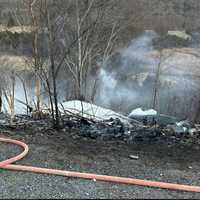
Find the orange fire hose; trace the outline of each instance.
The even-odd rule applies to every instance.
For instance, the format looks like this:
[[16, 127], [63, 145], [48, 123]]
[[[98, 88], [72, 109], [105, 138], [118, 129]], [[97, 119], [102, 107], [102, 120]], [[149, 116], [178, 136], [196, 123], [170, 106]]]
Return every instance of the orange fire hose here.
[[69, 177], [73, 177], [86, 179], [90, 179], [96, 181], [102, 181], [118, 183], [125, 184], [137, 185], [144, 186], [160, 188], [165, 189], [177, 190], [191, 192], [195, 192], [200, 193], [200, 186], [196, 186], [184, 185], [168, 183], [144, 180], [131, 178], [121, 177], [114, 176], [100, 175], [88, 173], [83, 173], [71, 171], [58, 170], [54, 169], [42, 168], [30, 166], [21, 165], [17, 165], [13, 164], [26, 156], [29, 150], [28, 146], [25, 143], [7, 138], [0, 138], [0, 142], [4, 142], [9, 143], [16, 144], [24, 148], [24, 151], [20, 154], [19, 155], [1, 162], [0, 163], [0, 168], [5, 169], [11, 170], [22, 171], [37, 173], [41, 173], [50, 174]]

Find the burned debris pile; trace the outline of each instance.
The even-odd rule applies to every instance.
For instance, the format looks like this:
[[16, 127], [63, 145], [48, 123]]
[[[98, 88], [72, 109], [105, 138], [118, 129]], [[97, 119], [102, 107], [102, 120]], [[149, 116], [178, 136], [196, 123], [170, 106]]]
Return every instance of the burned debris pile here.
[[[186, 136], [196, 138], [200, 138], [200, 128], [197, 124], [192, 126], [187, 120], [183, 121], [178, 121], [175, 117], [159, 114], [153, 109], [144, 111], [140, 108], [135, 109], [127, 116], [115, 112], [111, 110], [100, 107], [90, 103], [78, 101], [68, 101], [59, 105], [61, 120], [61, 129], [67, 133], [72, 133], [73, 138], [78, 138], [82, 137], [94, 139], [109, 140], [119, 139], [127, 142], [156, 140], [162, 138], [180, 138]], [[10, 116], [4, 113], [0, 113], [0, 128], [19, 129], [23, 129], [30, 128], [36, 131], [45, 131], [52, 129], [51, 124], [51, 115], [45, 110], [41, 113], [44, 113], [43, 118], [39, 114], [37, 119], [34, 114], [30, 115], [16, 115], [11, 125], [10, 121]]]
[[131, 142], [135, 140], [150, 140], [159, 136], [159, 132], [155, 130], [158, 128], [156, 127], [145, 126], [141, 124], [135, 124], [135, 121], [131, 121], [131, 118], [129, 123], [123, 123], [119, 118], [115, 118], [115, 119], [111, 118], [107, 120], [97, 121], [92, 121], [84, 118], [80, 119], [74, 119], [76, 118], [72, 119], [64, 120], [65, 122], [65, 127], [67, 127], [74, 131], [77, 134], [75, 137], [76, 138], [78, 134], [78, 136], [85, 137], [93, 139], [107, 140], [111, 140], [118, 139], [123, 140], [127, 142]]

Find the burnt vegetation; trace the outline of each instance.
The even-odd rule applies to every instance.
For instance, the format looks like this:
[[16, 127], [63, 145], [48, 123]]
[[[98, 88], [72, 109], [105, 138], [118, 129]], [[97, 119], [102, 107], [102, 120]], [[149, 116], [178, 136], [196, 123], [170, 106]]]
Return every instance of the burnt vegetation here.
[[[199, 23], [197, 19], [199, 5], [199, 1], [186, 1], [182, 4], [178, 1], [170, 1], [166, 2], [157, 0], [150, 1], [140, 0], [131, 1], [95, 0], [48, 0], [18, 0], [13, 6], [11, 1], [0, 1], [2, 15], [0, 30], [1, 57], [0, 92], [1, 96], [0, 105], [2, 116], [1, 126], [13, 128], [26, 127], [39, 123], [44, 129], [53, 128], [67, 131], [74, 129], [79, 135], [94, 138], [105, 138], [110, 139], [117, 138], [132, 141], [136, 138], [146, 138], [166, 137], [174, 135], [178, 137], [199, 137], [199, 66]], [[140, 106], [143, 110], [154, 109], [154, 114], [149, 114], [141, 109], [137, 114], [137, 110]], [[109, 116], [104, 113], [104, 108], [108, 108]], [[4, 10], [6, 4], [10, 9]], [[100, 114], [96, 109], [101, 109]]]

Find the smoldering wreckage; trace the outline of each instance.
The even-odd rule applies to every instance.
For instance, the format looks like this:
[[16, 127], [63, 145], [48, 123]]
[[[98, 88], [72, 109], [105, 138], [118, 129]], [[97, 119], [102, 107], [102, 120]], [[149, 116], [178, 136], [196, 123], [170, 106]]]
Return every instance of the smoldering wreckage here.
[[[144, 97], [144, 92], [146, 92], [145, 96], [149, 96], [148, 88], [139, 86], [143, 84], [144, 80], [150, 80], [153, 84], [156, 74], [152, 75], [152, 71], [159, 62], [156, 58], [160, 55], [153, 45], [153, 39], [157, 38], [157, 33], [150, 31], [146, 31], [143, 35], [132, 42], [128, 49], [120, 51], [120, 55], [117, 70], [114, 74], [110, 64], [111, 72], [101, 69], [99, 77], [102, 85], [99, 90], [100, 95], [100, 99], [97, 99], [96, 104], [101, 105], [102, 102], [105, 107], [111, 108], [107, 103], [107, 97], [111, 96], [110, 100], [116, 99], [116, 101], [121, 101], [121, 96], [124, 100], [128, 98], [123, 105], [124, 108], [128, 103], [128, 108], [122, 110], [128, 114], [121, 114], [87, 102], [76, 100], [59, 103], [59, 110], [62, 130], [67, 133], [73, 133], [73, 138], [83, 137], [87, 138], [107, 140], [118, 139], [128, 142], [132, 142], [140, 140], [156, 140], [160, 138], [166, 139], [171, 137], [177, 139], [183, 137], [190, 137], [195, 138], [200, 136], [200, 125], [192, 123], [186, 119], [178, 119], [172, 116], [165, 115], [153, 109], [145, 110], [136, 106], [132, 106], [131, 101], [141, 101]], [[5, 109], [0, 115], [0, 127], [16, 129], [31, 127], [35, 130], [44, 130], [45, 134], [47, 129], [51, 129], [51, 110], [50, 106], [40, 105], [40, 111], [34, 111], [33, 106], [25, 104], [25, 100], [20, 92], [14, 97], [18, 97], [14, 101], [21, 105], [18, 110], [22, 111], [21, 107], [28, 111], [26, 115], [16, 112], [11, 124], [11, 117]], [[185, 48], [175, 52], [169, 49], [164, 49], [163, 54], [165, 62], [162, 68], [168, 69], [167, 74], [163, 74], [162, 79], [173, 85], [178, 82], [182, 85], [183, 81], [187, 83], [187, 87], [195, 94], [198, 90], [199, 82], [195, 82], [189, 78], [185, 79], [180, 78], [176, 79], [174, 75], [169, 78], [169, 74], [175, 74], [175, 70], [181, 78], [184, 70], [184, 77], [187, 73], [199, 71], [199, 59], [188, 56], [183, 52], [188, 52], [197, 54], [198, 50], [191, 48]], [[121, 80], [125, 79], [130, 82], [129, 78], [126, 76], [131, 74], [138, 61], [144, 68], [140, 69], [139, 74], [143, 74], [141, 78], [133, 77], [133, 84], [139, 87], [133, 95], [126, 95], [132, 92], [132, 84], [121, 84]], [[163, 105], [167, 100], [170, 105], [170, 109], [179, 107], [174, 105], [174, 100], [167, 97], [165, 92], [165, 101], [161, 100]], [[187, 91], [180, 89], [178, 83], [176, 88], [175, 85], [172, 92], [176, 93], [177, 91], [182, 94], [189, 96]], [[193, 110], [189, 109], [191, 101], [184, 104], [188, 111], [185, 115], [189, 113], [193, 113]], [[115, 74], [119, 74], [123, 71], [128, 71], [121, 77], [116, 78]], [[117, 93], [120, 98], [117, 98], [114, 92], [119, 84], [120, 86]], [[181, 33], [181, 38], [185, 40], [188, 36], [184, 34], [184, 39]], [[180, 31], [176, 37], [180, 38]], [[191, 59], [195, 62], [191, 64]], [[180, 63], [175, 62], [179, 59]], [[168, 68], [169, 64], [173, 66]], [[129, 85], [131, 90], [127, 89]], [[102, 101], [101, 97], [106, 100]], [[22, 90], [17, 87], [17, 90]], [[35, 98], [34, 95], [31, 100]], [[188, 59], [182, 59], [186, 57]], [[151, 70], [149, 72], [149, 66]], [[23, 99], [23, 101], [18, 99]]]
[[[87, 102], [76, 100], [71, 101], [67, 101], [59, 104], [59, 108], [62, 125], [62, 130], [68, 132], [73, 133], [72, 136], [75, 139], [82, 137], [94, 139], [107, 140], [113, 140], [118, 139], [130, 143], [137, 141], [151, 141], [161, 139], [172, 139], [177, 140], [183, 137], [200, 138], [200, 125], [191, 123], [187, 120], [178, 121], [175, 117], [162, 114], [153, 109], [145, 110], [138, 108], [134, 109], [126, 116], [108, 109]], [[32, 107], [27, 105], [30, 112], [29, 114], [16, 114], [11, 122], [9, 113], [2, 112], [0, 114], [0, 127], [4, 129], [10, 129], [19, 130], [27, 128], [32, 128], [36, 131], [45, 131], [51, 129], [51, 118], [50, 109], [45, 107], [39, 111], [34, 111]]]

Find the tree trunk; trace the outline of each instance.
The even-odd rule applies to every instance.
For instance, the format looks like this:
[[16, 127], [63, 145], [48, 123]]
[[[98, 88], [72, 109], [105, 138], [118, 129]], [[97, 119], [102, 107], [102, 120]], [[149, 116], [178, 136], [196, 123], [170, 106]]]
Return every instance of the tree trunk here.
[[158, 95], [159, 91], [159, 87], [160, 77], [161, 63], [161, 51], [160, 53], [160, 59], [158, 64], [156, 73], [155, 82], [153, 94], [153, 109], [158, 109], [158, 99], [159, 93]]
[[30, 12], [32, 17], [33, 25], [36, 29], [34, 31], [33, 49], [34, 55], [34, 61], [35, 77], [35, 87], [36, 103], [36, 110], [38, 111], [40, 110], [41, 98], [41, 82], [38, 73], [40, 73], [39, 55], [38, 46], [39, 48], [38, 41], [38, 28], [36, 28], [38, 25], [38, 23], [36, 15], [34, 13], [33, 7], [33, 3], [31, 3], [30, 6]]
[[12, 88], [10, 100], [10, 104], [11, 116], [11, 120], [10, 122], [12, 125], [14, 117], [15, 114], [14, 109], [14, 105], [15, 91], [15, 76], [13, 71], [11, 76], [12, 84]]
[[36, 79], [36, 99], [37, 97], [36, 104], [36, 110], [40, 111], [38, 110], [40, 110], [41, 99], [41, 95], [40, 97], [41, 93], [41, 85], [40, 80], [37, 76]]
[[55, 110], [55, 116], [53, 120], [54, 124], [54, 128], [59, 129], [60, 125], [60, 121], [58, 105], [57, 92], [56, 75], [55, 65], [53, 49], [54, 48], [53, 44], [54, 38], [53, 39], [52, 29], [50, 21], [50, 17], [48, 11], [47, 12], [47, 20], [49, 32], [49, 50], [50, 64], [51, 62], [50, 67], [52, 79], [53, 93], [53, 94]]
[[36, 110], [40, 111], [38, 110], [40, 110], [41, 98], [41, 84], [39, 76], [38, 78], [38, 73], [40, 73], [39, 59], [38, 48], [38, 31], [36, 30], [34, 34], [34, 56], [35, 64], [34, 68], [35, 66], [36, 78], [35, 86], [36, 102]]
[[0, 112], [2, 112], [2, 92], [0, 88]]

